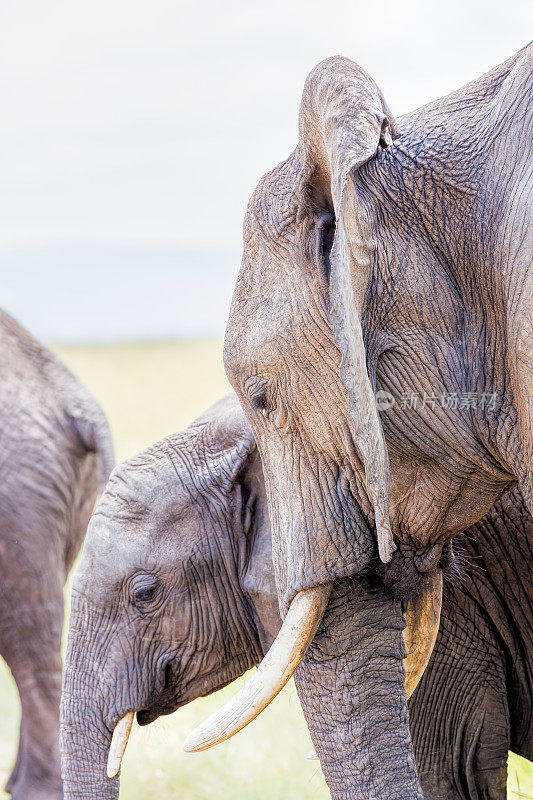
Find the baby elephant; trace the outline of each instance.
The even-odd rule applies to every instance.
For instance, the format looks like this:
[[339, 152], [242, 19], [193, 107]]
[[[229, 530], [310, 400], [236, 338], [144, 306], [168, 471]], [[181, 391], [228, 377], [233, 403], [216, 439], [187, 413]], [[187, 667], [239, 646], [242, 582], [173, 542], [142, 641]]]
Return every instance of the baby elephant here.
[[[73, 588], [71, 626], [64, 682], [61, 741], [65, 800], [117, 799], [119, 763], [133, 710], [142, 726], [197, 698], [221, 688], [259, 662], [279, 630], [280, 622], [271, 556], [270, 532], [261, 463], [248, 425], [233, 394], [214, 405], [185, 432], [168, 437], [116, 469], [91, 521]], [[485, 590], [476, 594], [472, 588], [463, 608], [454, 608], [471, 581], [466, 571], [463, 585], [453, 587], [454, 606], [448, 619], [448, 595], [443, 604], [443, 626], [427, 676], [412, 699], [420, 730], [414, 737], [428, 791], [437, 787], [441, 798], [505, 798], [505, 761], [516, 716], [509, 712], [503, 672], [513, 669], [505, 641], [485, 613]], [[483, 648], [471, 656], [465, 639], [472, 627], [478, 629], [473, 646]], [[526, 707], [515, 742], [531, 740], [526, 728]], [[513, 612], [512, 606], [499, 612], [498, 624], [503, 628]], [[515, 519], [512, 532], [519, 539], [524, 535]], [[457, 663], [464, 658], [464, 675], [457, 674]], [[448, 715], [439, 703], [453, 704]], [[486, 672], [488, 658], [493, 659], [491, 672]], [[442, 780], [431, 782], [431, 775], [443, 775]], [[460, 610], [474, 618], [463, 620]], [[517, 683], [525, 676], [515, 673]], [[112, 739], [112, 730], [122, 731]]]
[[0, 652], [10, 668], [18, 687], [22, 710], [19, 746], [16, 763], [6, 788], [15, 800], [60, 800], [63, 796], [60, 772], [59, 743], [59, 709], [61, 686], [61, 639], [63, 620], [63, 587], [66, 576], [80, 547], [94, 504], [99, 486], [105, 483], [113, 464], [111, 437], [103, 412], [88, 392], [53, 354], [43, 347], [5, 313], [0, 312]]

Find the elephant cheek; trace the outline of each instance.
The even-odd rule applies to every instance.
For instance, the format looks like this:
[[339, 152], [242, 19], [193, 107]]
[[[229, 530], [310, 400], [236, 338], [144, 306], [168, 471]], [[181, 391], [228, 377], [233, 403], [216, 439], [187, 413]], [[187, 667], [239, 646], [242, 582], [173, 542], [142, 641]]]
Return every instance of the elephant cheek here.
[[337, 465], [325, 459], [318, 459], [306, 469], [304, 458], [298, 459], [297, 468], [290, 469], [291, 461], [284, 455], [281, 462], [288, 467], [288, 472], [273, 474], [266, 480], [272, 531], [272, 551], [281, 610], [284, 614], [297, 593], [336, 580], [359, 574], [367, 568], [376, 552], [375, 537], [359, 504], [355, 499], [347, 476]]

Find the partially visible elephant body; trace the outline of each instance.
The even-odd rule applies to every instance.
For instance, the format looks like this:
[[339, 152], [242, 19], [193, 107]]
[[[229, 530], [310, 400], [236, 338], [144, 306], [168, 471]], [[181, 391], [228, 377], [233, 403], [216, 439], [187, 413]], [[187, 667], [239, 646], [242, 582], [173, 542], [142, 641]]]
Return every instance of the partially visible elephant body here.
[[58, 800], [63, 797], [60, 774], [58, 738], [61, 677], [60, 649], [63, 620], [63, 587], [67, 574], [80, 547], [99, 487], [107, 479], [113, 460], [111, 437], [104, 414], [89, 393], [59, 361], [4, 312], [0, 312], [0, 652], [10, 668], [18, 688], [22, 707], [20, 739], [16, 764], [7, 785], [14, 800]]
[[424, 797], [451, 800], [504, 800], [506, 794], [508, 750], [533, 760], [533, 584], [531, 570], [533, 551], [533, 519], [526, 508], [519, 490], [515, 489], [499, 501], [481, 521], [467, 530], [458, 540], [459, 570], [445, 582], [440, 629], [430, 663], [409, 704], [411, 734]]

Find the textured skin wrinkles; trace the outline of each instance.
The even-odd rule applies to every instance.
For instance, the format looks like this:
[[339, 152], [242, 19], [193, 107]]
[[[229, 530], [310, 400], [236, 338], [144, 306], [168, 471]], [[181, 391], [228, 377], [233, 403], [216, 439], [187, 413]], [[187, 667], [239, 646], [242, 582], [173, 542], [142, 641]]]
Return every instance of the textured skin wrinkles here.
[[[121, 468], [120, 473], [130, 489], [119, 492], [125, 509], [110, 486], [104, 509], [119, 535], [105, 563], [119, 569], [121, 528], [132, 529], [125, 508], [145, 531], [155, 522], [164, 529], [163, 537], [183, 545], [179, 572], [174, 566], [173, 579], [181, 611], [160, 603], [164, 616], [180, 617], [179, 629], [169, 633], [166, 646], [150, 613], [140, 620], [121, 601], [105, 605], [75, 594], [70, 638], [79, 642], [69, 648], [65, 680], [63, 737], [66, 750], [71, 736], [86, 757], [78, 758], [76, 782], [86, 798], [116, 791], [117, 781], [95, 780], [94, 762], [105, 763], [114, 718], [130, 705], [141, 705], [153, 685], [157, 702], [140, 716], [143, 723], [227, 682], [256, 658], [255, 649], [245, 658], [235, 634], [239, 626], [219, 616], [221, 608], [240, 608], [245, 617], [251, 611], [264, 653], [280, 627], [273, 571], [269, 522], [261, 468], [255, 452], [250, 459], [250, 430], [234, 399], [225, 398], [208, 411], [188, 432], [167, 438]], [[517, 489], [463, 536], [467, 556], [461, 555], [444, 589], [442, 622], [434, 652], [423, 681], [410, 702], [410, 726], [425, 797], [470, 800], [481, 797], [504, 800], [507, 746], [526, 756], [531, 755], [531, 590], [528, 566], [532, 523]], [[389, 732], [387, 714], [375, 718], [369, 712], [371, 686], [358, 679], [358, 673], [397, 672], [402, 679], [401, 643], [393, 644], [402, 623], [398, 605], [389, 600], [383, 606], [381, 590], [367, 581], [338, 583], [331, 606], [305, 663], [300, 668], [296, 679], [312, 699], [319, 723], [327, 731], [326, 741], [337, 740], [360, 754], [366, 794], [374, 791], [382, 779], [374, 768], [369, 742]], [[184, 510], [194, 502], [207, 511], [203, 498], [209, 498], [209, 525], [203, 527], [209, 546], [200, 572], [191, 520], [184, 529]], [[230, 452], [242, 463], [241, 485], [233, 490], [248, 498], [244, 522], [221, 492], [220, 475], [230, 484]], [[248, 530], [245, 545], [230, 548], [238, 565], [230, 580], [212, 578], [220, 569], [218, 554], [226, 538], [239, 543], [242, 523]], [[391, 734], [395, 741], [393, 752], [401, 759], [408, 735], [400, 695], [396, 689], [396, 718]], [[327, 746], [321, 755], [328, 774], [344, 785], [350, 776], [343, 761], [329, 761]], [[331, 715], [328, 706], [330, 669], [345, 719]], [[234, 424], [228, 428], [215, 422], [230, 407], [235, 409]], [[390, 680], [375, 704], [390, 709]], [[79, 645], [97, 629], [89, 667], [86, 647]], [[153, 563], [146, 554], [135, 559], [137, 575]], [[151, 492], [145, 474], [157, 475], [157, 491]], [[85, 719], [85, 728], [76, 730], [76, 714], [82, 711]], [[326, 639], [335, 628], [335, 649], [330, 653]], [[194, 463], [196, 467], [185, 476], [177, 465]], [[225, 470], [218, 469], [215, 454], [224, 455]], [[352, 616], [366, 621], [354, 630]], [[119, 646], [113, 655], [111, 646], [118, 636]], [[223, 625], [224, 635], [217, 637], [217, 624]], [[127, 551], [132, 559], [134, 536]], [[164, 673], [170, 655], [170, 676]], [[91, 571], [93, 582], [102, 572]], [[125, 678], [124, 661], [130, 665]]]
[[508, 750], [533, 759], [533, 593], [531, 566], [533, 554], [533, 520], [517, 489], [507, 495], [478, 523], [458, 538], [458, 558], [463, 563], [457, 576], [445, 583], [440, 631], [430, 663], [418, 687], [409, 702], [410, 723], [418, 769], [425, 798], [441, 797], [447, 800], [505, 800]]

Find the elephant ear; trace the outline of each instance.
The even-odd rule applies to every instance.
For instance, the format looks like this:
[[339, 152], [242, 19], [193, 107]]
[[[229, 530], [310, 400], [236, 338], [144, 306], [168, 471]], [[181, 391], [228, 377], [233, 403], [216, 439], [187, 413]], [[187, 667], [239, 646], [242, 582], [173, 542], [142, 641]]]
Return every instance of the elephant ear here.
[[372, 387], [366, 367], [366, 357], [361, 325], [361, 313], [364, 294], [369, 276], [373, 232], [363, 207], [355, 209], [353, 203], [358, 168], [375, 156], [380, 146], [389, 146], [396, 132], [394, 120], [376, 84], [360, 67], [346, 58], [334, 57], [321, 62], [310, 74], [305, 84], [300, 112], [299, 130], [300, 134], [299, 150], [317, 188], [333, 206], [335, 214], [335, 235], [330, 257], [330, 310], [333, 334], [341, 353], [340, 373], [348, 392], [354, 439], [364, 464], [366, 488], [374, 508], [379, 553], [382, 561], [389, 562], [395, 548], [389, 522], [390, 470], [388, 455]]
[[228, 493], [233, 489], [237, 480], [245, 468], [250, 457], [256, 449], [256, 444], [250, 427], [235, 395], [228, 395], [215, 404], [194, 424], [205, 423], [204, 438], [206, 449], [206, 465], [209, 472], [210, 481]]

